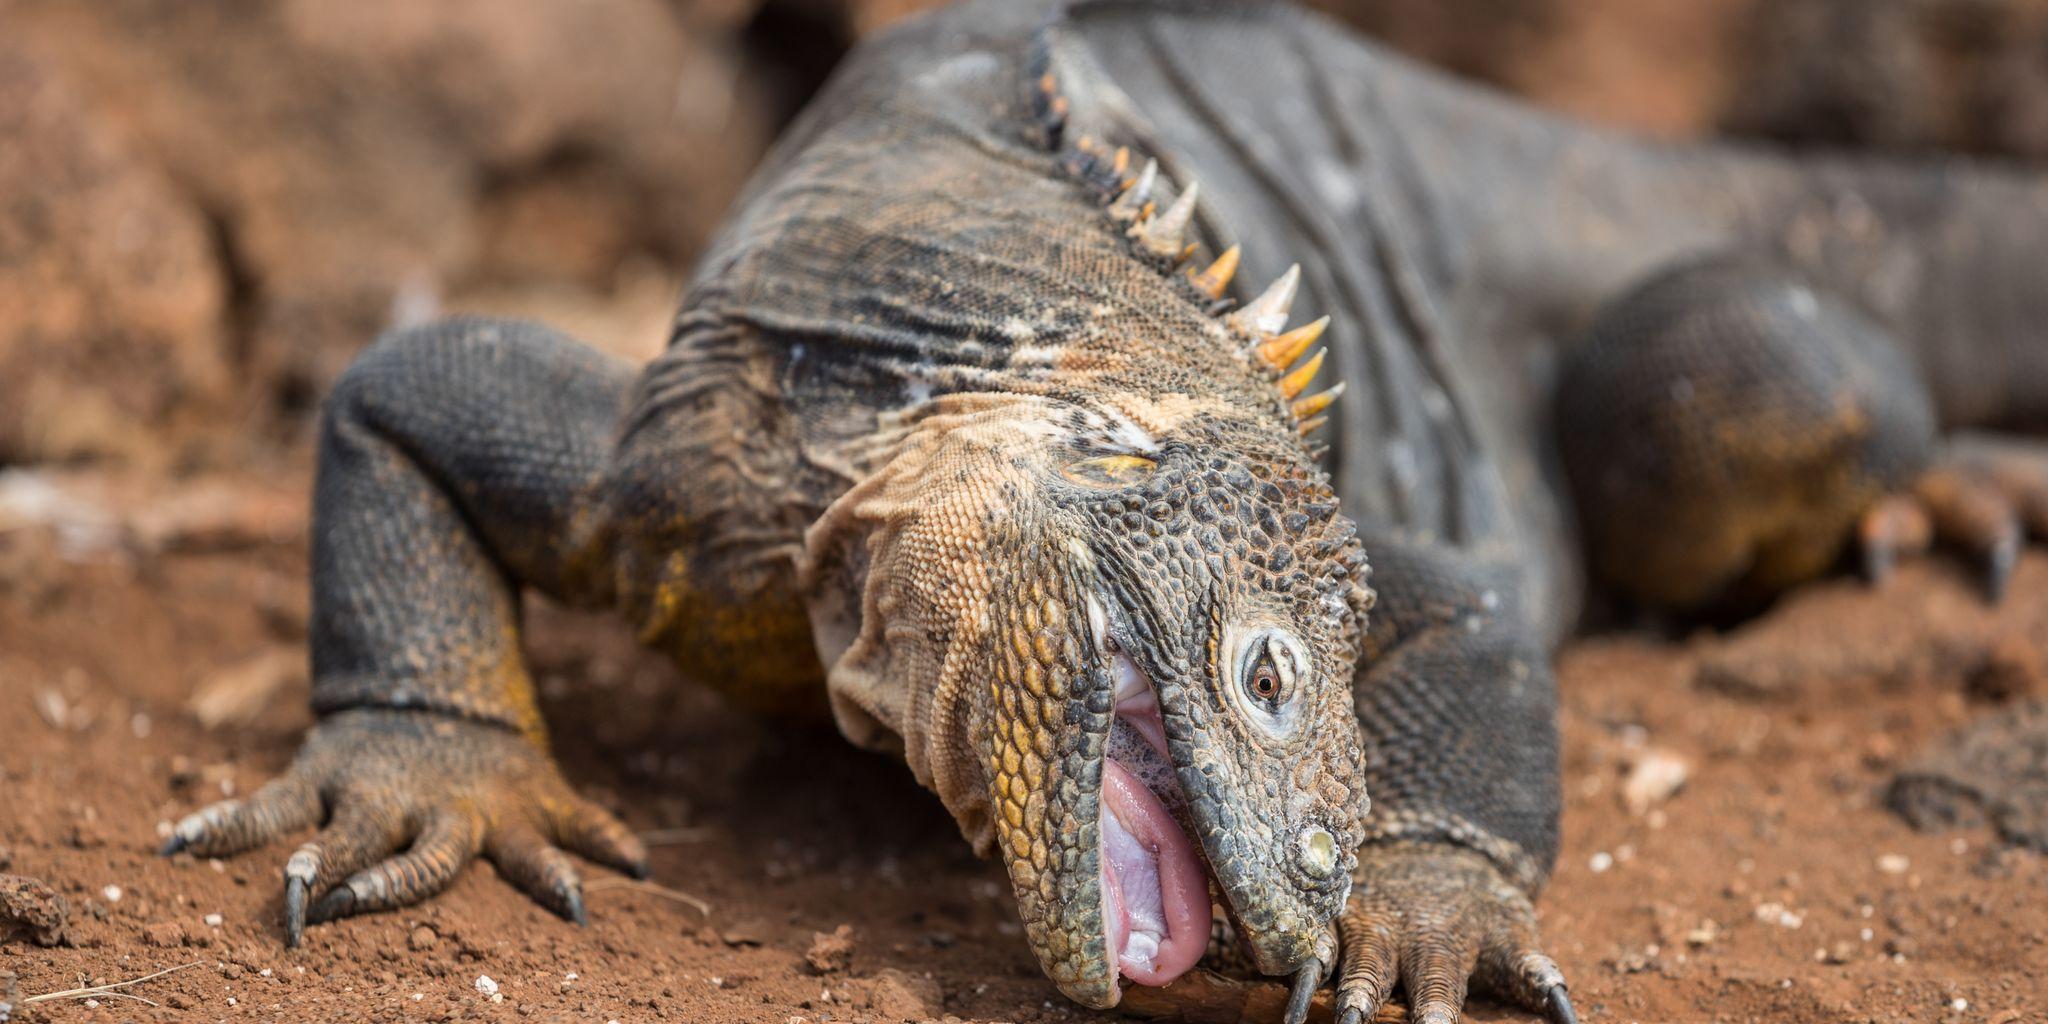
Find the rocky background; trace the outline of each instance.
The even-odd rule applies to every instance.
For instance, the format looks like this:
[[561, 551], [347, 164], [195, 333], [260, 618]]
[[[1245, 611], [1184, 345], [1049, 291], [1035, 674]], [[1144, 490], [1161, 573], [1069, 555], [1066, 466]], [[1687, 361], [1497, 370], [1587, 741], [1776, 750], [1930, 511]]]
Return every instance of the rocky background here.
[[[929, 3], [925, 0], [117, 0], [0, 0], [0, 406], [0, 465], [102, 461], [188, 473], [290, 452], [303, 438], [323, 389], [357, 349], [385, 325], [453, 309], [543, 315], [590, 341], [633, 354], [653, 352], [688, 263], [767, 144], [852, 42]], [[1957, 148], [2035, 157], [2048, 145], [2048, 5], [2045, 0], [1318, 0], [1330, 12], [1406, 50], [1566, 111], [1670, 137], [1729, 132], [1795, 143]]]

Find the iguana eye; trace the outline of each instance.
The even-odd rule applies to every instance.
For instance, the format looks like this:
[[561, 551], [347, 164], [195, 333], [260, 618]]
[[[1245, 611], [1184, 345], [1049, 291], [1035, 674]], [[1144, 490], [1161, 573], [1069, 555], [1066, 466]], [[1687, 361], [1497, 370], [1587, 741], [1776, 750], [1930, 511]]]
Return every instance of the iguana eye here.
[[1281, 687], [1280, 675], [1270, 656], [1262, 656], [1256, 665], [1247, 685], [1252, 696], [1261, 702], [1277, 708]]
[[1124, 454], [1096, 457], [1072, 463], [1062, 469], [1062, 475], [1069, 481], [1080, 485], [1104, 489], [1126, 487], [1148, 478], [1156, 468], [1155, 460], [1135, 455]]
[[1243, 705], [1262, 728], [1276, 735], [1284, 735], [1292, 729], [1303, 688], [1306, 659], [1297, 642], [1289, 635], [1276, 631], [1256, 636], [1240, 655], [1239, 688], [1243, 697]]

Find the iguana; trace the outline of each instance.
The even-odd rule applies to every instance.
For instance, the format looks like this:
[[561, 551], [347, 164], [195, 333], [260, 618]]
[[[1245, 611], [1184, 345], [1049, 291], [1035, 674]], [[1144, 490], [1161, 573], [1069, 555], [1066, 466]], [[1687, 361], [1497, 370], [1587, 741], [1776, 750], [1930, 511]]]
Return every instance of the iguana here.
[[860, 47], [771, 153], [693, 277], [664, 354], [638, 368], [532, 324], [461, 318], [384, 336], [333, 386], [320, 432], [313, 535], [313, 728], [291, 768], [251, 796], [180, 821], [165, 850], [226, 855], [320, 824], [284, 865], [286, 930], [431, 897], [479, 853], [562, 917], [585, 918], [575, 854], [640, 875], [644, 845], [557, 773], [520, 645], [520, 592], [618, 611], [691, 675], [751, 708], [828, 710], [853, 743], [898, 752], [980, 852], [1006, 862], [1030, 947], [1060, 990], [1091, 1008], [1208, 965], [1293, 981], [1290, 1020], [1332, 975], [1343, 1021], [1372, 1016], [1400, 985], [1417, 1020], [1455, 1020], [1470, 982], [1557, 1020], [1574, 1019], [1563, 975], [1540, 948], [1533, 906], [1558, 849], [1558, 744], [1551, 650], [1579, 613], [1586, 573], [1627, 602], [1686, 609], [1775, 591], [1827, 570], [1854, 543], [1875, 571], [1935, 534], [1976, 551], [1995, 586], [2015, 559], [2024, 517], [2048, 527], [2048, 474], [2038, 453], [1938, 445], [1937, 427], [2048, 418], [2048, 294], [2035, 280], [2048, 243], [2048, 189], [2033, 175], [1958, 162], [1820, 159], [1616, 137], [1449, 80], [1286, 6], [982, 0], [914, 21]]

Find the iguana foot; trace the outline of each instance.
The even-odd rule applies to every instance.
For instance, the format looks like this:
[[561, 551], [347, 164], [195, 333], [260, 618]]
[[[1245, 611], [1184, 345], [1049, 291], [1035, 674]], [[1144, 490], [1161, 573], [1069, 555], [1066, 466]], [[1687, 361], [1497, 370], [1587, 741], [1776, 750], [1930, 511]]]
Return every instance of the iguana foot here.
[[305, 924], [412, 904], [441, 892], [480, 851], [510, 880], [560, 916], [580, 924], [585, 920], [580, 877], [564, 848], [640, 878], [648, 873], [645, 845], [609, 813], [573, 792], [545, 752], [528, 738], [502, 728], [421, 711], [366, 709], [336, 713], [315, 725], [291, 768], [247, 799], [218, 803], [182, 819], [161, 852], [211, 856], [237, 854], [323, 820], [326, 826], [289, 858], [284, 869], [287, 944], [298, 946]]
[[2027, 533], [2048, 542], [2048, 448], [2015, 441], [1965, 439], [1913, 481], [1908, 491], [1882, 499], [1863, 515], [1858, 530], [1865, 574], [1874, 582], [1882, 582], [1902, 556], [1919, 553], [1938, 540], [1968, 554], [1981, 569], [1988, 596], [1994, 601], [2002, 597]]
[[1538, 949], [1532, 902], [1480, 854], [1456, 847], [1418, 843], [1390, 843], [1361, 849], [1357, 891], [1339, 924], [1341, 944], [1337, 978], [1337, 1021], [1342, 1024], [1370, 1021], [1391, 996], [1397, 981], [1405, 990], [1412, 1020], [1424, 1024], [1452, 1024], [1459, 1019], [1469, 980], [1487, 993], [1563, 1024], [1576, 1021], [1561, 970]]

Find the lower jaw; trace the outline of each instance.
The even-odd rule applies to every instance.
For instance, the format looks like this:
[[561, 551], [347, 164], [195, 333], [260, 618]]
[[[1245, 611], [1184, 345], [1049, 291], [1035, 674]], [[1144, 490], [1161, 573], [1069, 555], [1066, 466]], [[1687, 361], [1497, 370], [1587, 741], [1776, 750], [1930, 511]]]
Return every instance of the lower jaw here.
[[[1114, 966], [1112, 985], [1124, 980], [1151, 986], [1166, 985], [1194, 966], [1207, 948], [1211, 925], [1208, 878], [1185, 832], [1141, 777], [1116, 759], [1105, 759], [1102, 808], [1102, 901], [1106, 941]], [[1135, 900], [1150, 903], [1155, 898], [1163, 929], [1156, 934], [1156, 946], [1148, 951], [1154, 937], [1149, 930], [1132, 935], [1130, 907]], [[1128, 880], [1112, 864], [1110, 816], [1115, 815], [1115, 824]], [[1125, 891], [1126, 887], [1156, 887], [1156, 892]]]

